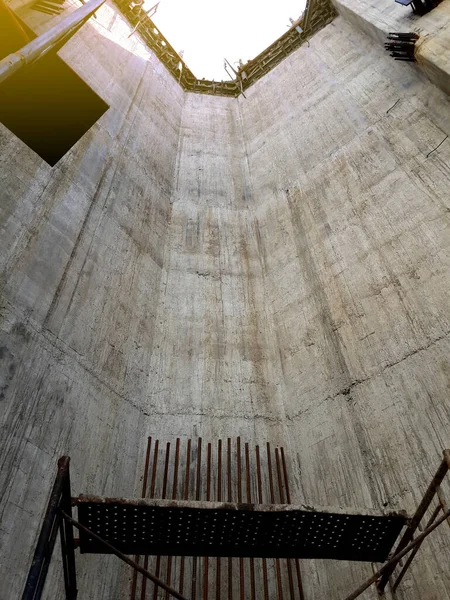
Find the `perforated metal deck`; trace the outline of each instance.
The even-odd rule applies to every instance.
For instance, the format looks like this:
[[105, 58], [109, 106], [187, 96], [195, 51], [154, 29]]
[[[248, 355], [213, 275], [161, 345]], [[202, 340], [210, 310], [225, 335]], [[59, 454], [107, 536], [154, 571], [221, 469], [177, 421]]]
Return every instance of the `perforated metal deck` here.
[[[81, 496], [76, 500], [80, 522], [92, 531], [126, 554], [140, 554], [168, 556], [258, 557], [275, 558], [315, 558], [360, 561], [383, 562], [387, 556], [406, 521], [405, 515], [396, 513], [382, 515], [369, 512], [365, 514], [350, 514], [342, 511], [311, 509], [307, 506], [243, 504], [184, 501], [110, 499]], [[104, 547], [81, 531], [80, 540], [81, 553], [105, 553]]]

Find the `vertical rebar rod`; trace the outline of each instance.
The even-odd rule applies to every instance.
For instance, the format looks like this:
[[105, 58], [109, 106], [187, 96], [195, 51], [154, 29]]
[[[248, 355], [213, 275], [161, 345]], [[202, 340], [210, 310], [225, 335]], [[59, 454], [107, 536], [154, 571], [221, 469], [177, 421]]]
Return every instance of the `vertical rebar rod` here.
[[[198, 502], [201, 498], [201, 462], [202, 442], [202, 438], [198, 437], [197, 454], [196, 477], [195, 498]], [[197, 557], [193, 557], [192, 572], [191, 595], [191, 600], [196, 600], [197, 580], [197, 575], [198, 561]]]
[[[231, 454], [231, 438], [227, 438], [227, 498], [228, 502], [232, 502], [232, 492], [231, 463], [232, 459]], [[233, 576], [232, 559], [230, 556], [228, 559], [228, 600], [233, 600], [233, 586], [232, 588], [233, 580]]]
[[270, 499], [271, 503], [275, 504], [275, 498], [273, 481], [273, 477], [271, 459], [271, 453], [270, 444], [271, 443], [267, 442], [267, 453], [268, 469], [269, 483]]
[[200, 502], [201, 496], [201, 471], [202, 449], [202, 438], [198, 438], [197, 453], [196, 477], [196, 500]]
[[[275, 504], [275, 495], [273, 477], [272, 467], [271, 450], [270, 444], [271, 443], [267, 442], [267, 451], [268, 471], [269, 477], [270, 497], [271, 504]], [[277, 585], [277, 592], [278, 600], [283, 600], [283, 594], [281, 576], [280, 560], [275, 558], [275, 565]]]
[[[206, 494], [206, 500], [209, 501], [211, 500], [211, 443], [208, 443], [207, 448], [207, 476], [206, 487], [207, 485]], [[206, 555], [204, 558], [204, 568], [203, 591], [203, 600], [208, 600], [209, 576], [209, 560]]]
[[[250, 458], [249, 448], [249, 444], [245, 442], [245, 461], [246, 483], [246, 489], [247, 503], [252, 504], [251, 483]], [[255, 568], [254, 559], [252, 556], [250, 559], [250, 594], [251, 600], [255, 600], [255, 592], [256, 588], [255, 575]]]
[[285, 455], [283, 446], [280, 449], [282, 465], [285, 484], [286, 498], [287, 503], [291, 505], [291, 499], [289, 485]]
[[178, 485], [178, 471], [179, 467], [180, 447], [180, 438], [177, 438], [176, 440], [175, 459], [173, 479], [172, 494], [172, 499], [176, 499], [177, 497]]
[[190, 469], [191, 443], [191, 439], [189, 439], [187, 443], [186, 462], [185, 478], [184, 487], [184, 499], [188, 501], [189, 495], [190, 473]]
[[[156, 438], [153, 457], [152, 474], [150, 488], [150, 492], [149, 497], [153, 499], [155, 492], [155, 487], [157, 471], [158, 459], [159, 440]], [[142, 578], [141, 595], [141, 600], [145, 600], [146, 596], [147, 583], [148, 579], [144, 577]], [[148, 568], [148, 560], [149, 558], [147, 554], [144, 558], [144, 569], [147, 570]]]
[[[152, 437], [150, 435], [147, 440], [147, 445], [144, 472], [142, 490], [141, 494], [142, 498], [145, 498], [147, 489], [147, 485], [149, 466], [151, 450], [152, 441]], [[138, 572], [135, 570], [133, 570], [132, 586], [131, 589], [130, 600], [135, 600], [136, 595], [137, 577]], [[135, 561], [138, 565], [140, 562], [140, 556], [135, 554]]]
[[222, 500], [222, 441], [220, 438], [218, 441], [218, 467], [217, 490], [217, 501], [221, 502]]
[[[275, 448], [275, 456], [277, 476], [279, 492], [280, 501], [283, 505], [285, 501], [284, 487], [283, 483], [283, 473], [281, 465], [280, 456], [280, 450], [277, 448]], [[286, 562], [288, 575], [289, 593], [291, 600], [295, 600], [295, 596], [293, 579], [292, 566], [290, 560], [286, 558]]]
[[284, 504], [285, 500], [284, 499], [284, 492], [283, 487], [282, 474], [280, 462], [280, 456], [279, 449], [275, 447], [275, 460], [277, 477], [280, 503]]
[[168, 470], [169, 466], [170, 450], [170, 442], [167, 442], [166, 447], [165, 463], [164, 467], [163, 484], [161, 499], [165, 499], [167, 495], [168, 481]]
[[[217, 491], [216, 498], [217, 502], [222, 502], [222, 440], [217, 441]], [[216, 600], [220, 600], [220, 591], [221, 587], [220, 583], [221, 571], [220, 557], [218, 556], [216, 559]]]
[[[191, 443], [191, 439], [188, 439], [187, 444], [186, 456], [185, 475], [183, 495], [183, 500], [188, 500], [189, 496], [190, 470]], [[183, 593], [184, 583], [185, 556], [182, 556], [180, 562], [180, 576], [179, 585], [180, 593]]]
[[232, 490], [231, 461], [232, 460], [231, 455], [231, 438], [228, 438], [227, 441], [227, 497], [228, 495], [227, 500], [228, 502], [232, 502]]
[[[163, 477], [163, 484], [161, 496], [162, 499], [166, 499], [168, 483], [168, 472], [170, 452], [170, 442], [167, 442], [166, 447], [164, 468]], [[156, 563], [155, 572], [155, 576], [159, 577], [160, 572], [161, 568], [161, 556], [157, 556]], [[158, 587], [155, 585], [154, 587], [153, 600], [157, 600], [158, 591]]]
[[155, 441], [154, 455], [152, 473], [151, 485], [150, 490], [150, 498], [154, 498], [156, 481], [157, 470], [158, 458], [159, 440]]
[[237, 467], [237, 489], [238, 503], [242, 503], [242, 488], [241, 465], [241, 441], [239, 436], [237, 439], [236, 449]]
[[[222, 441], [220, 438], [218, 441], [218, 463], [217, 486], [217, 493], [216, 498], [219, 503], [222, 499]], [[216, 600], [220, 600], [221, 596], [221, 566], [220, 557], [216, 557]]]
[[[287, 466], [285, 456], [284, 449], [285, 448], [281, 447], [281, 457], [283, 469], [285, 484], [286, 495], [288, 504], [291, 504], [290, 486], [288, 477]], [[299, 593], [300, 600], [305, 600], [303, 587], [303, 583], [301, 573], [300, 563], [298, 557], [294, 560], [296, 571], [297, 585]]]
[[[258, 444], [256, 447], [256, 454], [257, 476], [258, 502], [261, 504], [263, 503], [262, 482], [261, 470], [261, 466], [260, 449]], [[269, 600], [268, 591], [268, 580], [267, 565], [267, 561], [264, 557], [262, 560], [263, 582], [263, 586], [264, 600]]]
[[[237, 477], [237, 489], [238, 503], [242, 503], [242, 487], [241, 464], [241, 441], [240, 437], [237, 437], [236, 451]], [[244, 570], [244, 561], [242, 557], [239, 557], [239, 578], [240, 600], [245, 600], [245, 593]]]
[[[172, 494], [172, 499], [175, 500], [177, 495], [178, 479], [179, 454], [180, 452], [180, 439], [178, 438], [176, 439], [175, 458], [174, 471], [173, 475]], [[167, 560], [167, 567], [166, 583], [169, 587], [171, 582], [172, 566], [172, 556], [169, 556]], [[169, 594], [166, 591], [166, 600], [169, 598]]]

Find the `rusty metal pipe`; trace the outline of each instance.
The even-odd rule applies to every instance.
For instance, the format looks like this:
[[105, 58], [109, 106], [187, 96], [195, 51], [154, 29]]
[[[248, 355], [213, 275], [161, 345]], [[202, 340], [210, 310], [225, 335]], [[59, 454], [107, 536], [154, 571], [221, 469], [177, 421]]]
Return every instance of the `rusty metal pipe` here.
[[[413, 516], [409, 525], [396, 548], [394, 554], [401, 552], [409, 543], [412, 539], [415, 532], [418, 526], [436, 493], [437, 488], [442, 482], [449, 469], [450, 459], [450, 451], [445, 449], [443, 453], [444, 457], [436, 473], [427, 489], [419, 506]], [[378, 583], [378, 591], [382, 593], [395, 567], [395, 563], [391, 568], [384, 571], [383, 575]]]
[[[147, 489], [147, 484], [149, 467], [151, 448], [152, 441], [152, 437], [150, 435], [147, 440], [147, 446], [144, 473], [142, 491], [142, 498], [145, 498]], [[130, 600], [135, 600], [136, 595], [137, 577], [137, 571], [133, 569], [133, 575], [131, 591], [131, 596]], [[135, 561], [138, 565], [140, 561], [140, 556], [135, 554]]]
[[0, 39], [0, 59], [1, 59], [10, 54], [17, 51], [22, 47], [31, 41], [31, 39], [23, 28], [20, 22], [15, 14], [7, 4], [2, 0], [0, 0], [0, 21], [2, 24], [2, 35]]
[[414, 541], [409, 544], [399, 552], [397, 553], [389, 560], [363, 584], [351, 594], [343, 600], [354, 600], [359, 596], [382, 576], [386, 576], [386, 573], [391, 573], [401, 558], [402, 558], [410, 551], [423, 542], [426, 537], [440, 525], [450, 517], [450, 511], [445, 513], [436, 521], [415, 538]]
[[[191, 445], [191, 439], [188, 439], [187, 444], [185, 472], [184, 490], [183, 495], [184, 500], [187, 500], [189, 496], [190, 469]], [[180, 592], [183, 592], [184, 586], [185, 557], [182, 555], [180, 563], [180, 573], [179, 586]]]
[[[156, 439], [155, 443], [153, 459], [152, 472], [150, 488], [150, 498], [154, 497], [156, 479], [158, 460], [158, 455], [159, 441], [160, 440]], [[141, 600], [145, 600], [146, 596], [147, 584], [147, 580], [145, 577], [142, 582], [141, 593]], [[147, 571], [149, 558], [147, 554], [144, 559], [144, 570], [145, 568]]]
[[63, 19], [49, 30], [32, 41], [23, 47], [18, 51], [7, 56], [0, 61], [0, 83], [4, 81], [23, 67], [31, 64], [57, 45], [61, 40], [67, 37], [92, 15], [104, 4], [105, 0], [90, 0], [85, 4]]
[[[393, 590], [394, 594], [398, 586], [401, 582], [406, 572], [413, 560], [420, 548], [422, 544], [417, 544], [409, 556], [401, 570], [392, 587], [392, 592]], [[441, 505], [438, 504], [432, 514], [426, 525], [425, 529], [427, 529], [435, 520], [442, 509]]]
[[69, 473], [70, 457], [64, 456], [58, 460], [58, 467], [57, 474], [50, 497], [30, 569], [22, 596], [22, 600], [40, 599], [41, 597], [55, 543], [60, 523], [60, 514], [59, 509], [62, 499], [63, 492]]

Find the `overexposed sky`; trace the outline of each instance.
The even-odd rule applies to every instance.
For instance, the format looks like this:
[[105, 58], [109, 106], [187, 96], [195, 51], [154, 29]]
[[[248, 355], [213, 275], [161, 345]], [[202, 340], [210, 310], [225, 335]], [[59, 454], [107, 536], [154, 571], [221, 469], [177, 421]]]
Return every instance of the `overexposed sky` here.
[[[289, 18], [298, 19], [304, 10], [306, 0], [228, 0], [162, 0], [158, 11], [152, 19], [177, 52], [184, 49], [184, 60], [197, 78], [213, 79], [217, 81], [229, 79], [223, 68], [224, 56], [234, 65], [240, 57], [244, 63], [258, 54], [288, 30]], [[145, 5], [146, 10], [155, 4], [156, 0], [146, 0]]]

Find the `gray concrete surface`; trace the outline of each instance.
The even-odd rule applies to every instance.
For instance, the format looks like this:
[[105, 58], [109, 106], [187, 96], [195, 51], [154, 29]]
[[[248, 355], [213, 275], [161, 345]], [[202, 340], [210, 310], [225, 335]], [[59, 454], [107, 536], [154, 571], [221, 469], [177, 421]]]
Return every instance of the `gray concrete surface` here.
[[446, 94], [450, 94], [450, 62], [448, 49], [450, 42], [450, 0], [442, 0], [435, 9], [425, 15], [421, 16], [414, 14], [410, 7], [405, 7], [391, 0], [332, 0], [340, 15], [372, 38], [378, 43], [384, 44], [389, 32], [416, 32], [421, 36], [416, 45], [415, 55], [417, 63], [417, 67], [425, 72], [430, 81], [443, 90]]
[[[206, 440], [239, 435], [252, 442], [283, 444], [294, 459], [295, 503], [413, 510], [439, 461], [441, 449], [449, 445], [449, 217], [450, 141], [433, 151], [450, 131], [449, 99], [412, 66], [396, 63], [371, 39], [340, 17], [248, 91], [246, 100], [184, 94], [158, 61], [133, 37], [117, 11], [108, 5], [66, 47], [61, 55], [112, 107], [53, 170], [2, 126], [0, 130], [0, 211], [2, 227], [1, 413], [0, 598], [17, 599], [20, 594], [58, 456], [71, 455], [74, 492], [117, 496], [139, 494], [146, 435], [154, 435], [163, 440], [200, 435]], [[444, 529], [428, 541], [396, 596], [400, 599], [443, 600], [450, 597], [450, 583], [446, 567], [450, 553], [450, 537]], [[371, 573], [371, 565], [303, 561], [306, 600], [340, 600]], [[80, 598], [128, 598], [129, 569], [119, 568], [115, 558], [80, 558]], [[50, 573], [48, 599], [62, 595], [61, 567], [57, 559]], [[372, 589], [363, 598], [376, 598]]]

